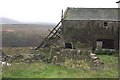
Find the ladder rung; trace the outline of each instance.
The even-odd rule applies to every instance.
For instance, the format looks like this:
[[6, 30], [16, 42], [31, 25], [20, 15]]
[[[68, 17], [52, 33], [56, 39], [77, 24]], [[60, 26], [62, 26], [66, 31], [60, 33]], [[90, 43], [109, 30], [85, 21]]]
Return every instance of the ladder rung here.
[[[61, 28], [62, 27], [58, 25], [62, 22], [60, 21], [53, 29], [48, 35], [42, 42], [35, 50], [36, 50], [41, 47], [44, 46], [48, 45], [48, 43], [53, 39], [51, 38], [55, 39], [52, 37], [58, 36], [56, 37], [60, 38], [60, 36], [56, 34], [59, 33], [59, 35], [61, 31], [59, 31]], [[59, 26], [59, 27], [58, 28], [58, 26]], [[57, 29], [56, 30], [56, 28], [57, 28]], [[55, 32], [54, 33], [54, 31], [55, 31]]]

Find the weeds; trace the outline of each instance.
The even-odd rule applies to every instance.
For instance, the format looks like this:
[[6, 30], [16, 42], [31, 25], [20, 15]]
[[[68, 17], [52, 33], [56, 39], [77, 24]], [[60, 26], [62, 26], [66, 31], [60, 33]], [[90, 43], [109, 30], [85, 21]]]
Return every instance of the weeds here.
[[[29, 63], [19, 62], [21, 63], [16, 62], [12, 62], [11, 64], [12, 65], [8, 67], [8, 66], [3, 67], [3, 72], [2, 74], [3, 78], [117, 78], [118, 76], [118, 58], [113, 55], [98, 55], [98, 56], [104, 63], [104, 68], [99, 69], [99, 68], [94, 70], [90, 68], [92, 68], [92, 67], [89, 62], [86, 61], [88, 60], [83, 59], [85, 60], [78, 60], [68, 59], [70, 58], [65, 59], [64, 65], [60, 66], [61, 65], [48, 64], [41, 61], [37, 62]], [[24, 51], [29, 52], [29, 50], [28, 50], [24, 48]], [[16, 54], [11, 52], [10, 54]], [[8, 52], [10, 51], [5, 51]]]

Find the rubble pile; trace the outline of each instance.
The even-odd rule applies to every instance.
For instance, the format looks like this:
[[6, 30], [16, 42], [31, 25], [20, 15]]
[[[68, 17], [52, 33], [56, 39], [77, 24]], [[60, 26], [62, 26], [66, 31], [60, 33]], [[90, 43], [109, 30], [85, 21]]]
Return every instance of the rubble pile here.
[[16, 62], [21, 62], [30, 63], [34, 62], [41, 61], [48, 63], [51, 63], [52, 62], [52, 58], [48, 58], [45, 56], [41, 54], [35, 52], [35, 54], [32, 50], [31, 53], [27, 54], [21, 53], [16, 54], [11, 56], [12, 55], [6, 55], [2, 50], [2, 61], [0, 62], [9, 62], [7, 63]]
[[62, 49], [58, 51], [57, 49], [57, 52], [54, 52], [50, 51], [50, 56], [48, 57], [44, 55], [40, 51], [36, 51], [32, 50], [31, 53], [27, 54], [21, 53], [16, 54], [12, 56], [8, 55], [5, 55], [3, 51], [2, 54], [2, 61], [5, 62], [11, 63], [12, 62], [20, 62], [31, 63], [41, 61], [47, 63], [49, 63], [62, 66], [63, 65], [69, 68], [81, 68], [85, 69], [90, 70], [90, 67], [96, 66], [95, 67], [105, 64], [97, 57], [98, 56], [90, 51], [86, 50], [69, 49]]
[[51, 54], [55, 57], [54, 61], [55, 59], [54, 63], [56, 64], [60, 63], [60, 65], [62, 65], [61, 62], [63, 62], [66, 67], [71, 68], [69, 67], [74, 68], [79, 68], [77, 67], [81, 68], [81, 67], [89, 70], [91, 66], [92, 67], [98, 67], [103, 66], [104, 63], [98, 58], [96, 54], [92, 53], [92, 51], [83, 50], [69, 49], [64, 49], [60, 50], [61, 51], [54, 53], [56, 54]]

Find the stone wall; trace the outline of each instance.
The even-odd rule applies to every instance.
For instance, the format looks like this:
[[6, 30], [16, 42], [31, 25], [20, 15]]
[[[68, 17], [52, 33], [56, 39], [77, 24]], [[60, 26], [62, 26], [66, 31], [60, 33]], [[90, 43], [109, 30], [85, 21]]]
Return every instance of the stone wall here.
[[[118, 39], [118, 22], [112, 21], [99, 21], [95, 20], [97, 21], [93, 20], [94, 21], [84, 20], [81, 21], [77, 20], [63, 20], [62, 23], [62, 30], [63, 28], [62, 36], [64, 40], [64, 42], [73, 42], [75, 44], [77, 42], [85, 43], [89, 44], [93, 47], [96, 47], [96, 40], [99, 39], [113, 39], [115, 42], [115, 46], [117, 49]], [[108, 24], [105, 24], [106, 23]]]

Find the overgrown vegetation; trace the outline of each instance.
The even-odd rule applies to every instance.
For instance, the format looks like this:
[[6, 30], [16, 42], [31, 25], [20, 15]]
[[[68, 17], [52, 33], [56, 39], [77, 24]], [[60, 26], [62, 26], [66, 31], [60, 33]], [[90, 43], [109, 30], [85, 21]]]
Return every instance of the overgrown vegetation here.
[[113, 55], [111, 54], [117, 55], [118, 52], [113, 49], [114, 50], [110, 49], [112, 50], [108, 49], [109, 50], [105, 49], [107, 50], [97, 49], [99, 50], [95, 50], [94, 53], [100, 55]]
[[[76, 62], [73, 60], [69, 60], [71, 59], [66, 60], [64, 65], [60, 66], [61, 65], [57, 65], [50, 63], [45, 63], [41, 61], [39, 61], [31, 63], [18, 62], [14, 62], [10, 63], [12, 64], [11, 66], [7, 66], [3, 67], [3, 78], [117, 78], [118, 76], [118, 58], [113, 55], [98, 55], [98, 56], [104, 63], [104, 67], [101, 69], [90, 69], [88, 65], [85, 63], [87, 62], [85, 62], [81, 60], [82, 61], [76, 61]], [[24, 54], [30, 53], [29, 48], [20, 48], [22, 49], [18, 49], [17, 52], [22, 51], [26, 53]], [[17, 53], [12, 50], [11, 49], [11, 53], [9, 53], [9, 52], [9, 49], [8, 49], [4, 49], [4, 52], [5, 52], [5, 50], [7, 50], [6, 53], [9, 54], [16, 54]], [[81, 67], [82, 68], [77, 67], [76, 63], [80, 63]]]

